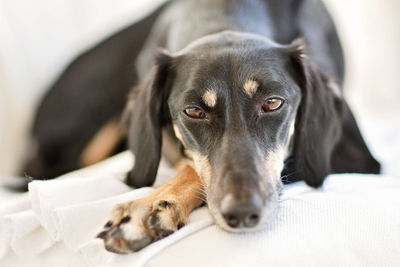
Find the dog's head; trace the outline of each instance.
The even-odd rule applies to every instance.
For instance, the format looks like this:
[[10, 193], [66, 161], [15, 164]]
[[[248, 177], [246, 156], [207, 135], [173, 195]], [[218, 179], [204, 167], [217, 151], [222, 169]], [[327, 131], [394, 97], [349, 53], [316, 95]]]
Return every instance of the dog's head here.
[[134, 186], [150, 185], [154, 181], [161, 153], [161, 130], [164, 125], [171, 124], [187, 155], [193, 159], [194, 166], [205, 186], [209, 208], [217, 224], [223, 228], [231, 231], [257, 229], [270, 220], [277, 206], [281, 183], [281, 174], [286, 164], [286, 171], [316, 187], [322, 184], [324, 178], [330, 171], [331, 153], [340, 135], [340, 119], [343, 107], [343, 101], [324, 75], [314, 67], [304, 52], [303, 42], [297, 41], [289, 45], [280, 45], [258, 35], [232, 32], [224, 32], [201, 38], [176, 54], [161, 53], [157, 58], [153, 75], [146, 86], [142, 87], [136, 98], [130, 121], [130, 143], [136, 158], [135, 166], [130, 175]]

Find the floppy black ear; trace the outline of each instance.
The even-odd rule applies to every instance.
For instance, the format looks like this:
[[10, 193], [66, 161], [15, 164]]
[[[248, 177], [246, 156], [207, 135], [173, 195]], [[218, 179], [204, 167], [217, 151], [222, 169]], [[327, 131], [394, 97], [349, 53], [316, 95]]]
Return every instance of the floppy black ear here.
[[290, 172], [295, 176], [295, 180], [303, 180], [309, 185], [315, 187], [319, 187], [327, 175], [332, 172], [331, 165], [332, 153], [341, 135], [342, 129], [341, 124], [345, 104], [338, 87], [335, 87], [330, 78], [317, 68], [306, 54], [304, 42], [300, 39], [292, 43], [289, 47], [289, 51], [292, 63], [294, 67], [294, 74], [301, 89], [302, 97], [296, 119], [294, 141], [292, 155], [286, 164], [291, 166], [286, 172]]
[[161, 155], [162, 139], [162, 129], [170, 120], [167, 99], [169, 95], [171, 84], [174, 76], [174, 72], [171, 67], [172, 58], [165, 53], [160, 53], [156, 58], [156, 65], [150, 78], [143, 84], [137, 87], [133, 95], [133, 99], [127, 106], [126, 116], [128, 116], [128, 139], [130, 148], [135, 157], [134, 169], [127, 175], [127, 184], [134, 187], [152, 186], [156, 176]]
[[332, 173], [369, 173], [376, 174], [380, 173], [381, 167], [379, 163], [371, 154], [361, 134], [354, 117], [349, 107], [346, 104], [342, 121], [342, 134], [340, 139], [333, 152], [332, 159]]

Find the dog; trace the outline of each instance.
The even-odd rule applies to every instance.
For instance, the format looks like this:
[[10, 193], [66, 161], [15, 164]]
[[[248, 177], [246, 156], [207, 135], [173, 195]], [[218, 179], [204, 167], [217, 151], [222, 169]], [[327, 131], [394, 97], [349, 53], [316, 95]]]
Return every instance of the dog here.
[[[343, 94], [344, 62], [341, 45], [333, 22], [322, 2], [313, 0], [176, 0], [168, 3], [147, 18], [101, 44], [103, 50], [116, 52], [109, 55], [110, 66], [105, 66], [100, 76], [117, 77], [107, 84], [101, 83], [101, 78], [87, 79], [76, 75], [87, 71], [89, 75], [98, 69], [90, 60], [78, 58], [61, 77], [42, 103], [36, 118], [34, 135], [39, 145], [38, 152], [27, 168], [32, 173], [45, 173], [46, 166], [60, 166], [63, 158], [75, 162], [67, 167], [59, 167], [57, 171], [82, 166], [76, 163], [88, 154], [107, 155], [118, 146], [122, 136], [109, 134], [122, 112], [122, 99], [133, 79], [138, 81], [122, 115], [127, 130], [128, 144], [135, 157], [134, 167], [127, 176], [126, 183], [136, 188], [150, 185], [154, 182], [162, 153], [176, 166], [179, 174], [148, 197], [117, 205], [98, 237], [103, 239], [106, 250], [118, 253], [133, 253], [185, 226], [190, 212], [206, 202], [214, 222], [221, 228], [230, 232], [256, 231], [265, 228], [274, 218], [283, 184], [303, 180], [312, 187], [320, 187], [329, 173], [379, 173], [380, 165], [369, 152]], [[82, 100], [74, 119], [54, 119], [60, 113], [65, 112], [67, 103], [54, 112], [54, 99], [74, 84], [74, 94], [85, 86], [101, 91], [85, 97], [93, 107], [82, 112], [87, 103]], [[115, 61], [136, 60], [136, 74], [125, 74]], [[83, 56], [106, 65], [101, 49], [97, 47]], [[84, 138], [68, 138], [70, 125], [76, 133], [83, 132]], [[96, 112], [105, 106], [106, 116], [96, 122]], [[106, 147], [106, 153], [94, 152], [99, 143]], [[98, 140], [113, 140], [109, 146]], [[113, 81], [120, 89], [112, 91]], [[85, 131], [86, 125], [96, 125]]]

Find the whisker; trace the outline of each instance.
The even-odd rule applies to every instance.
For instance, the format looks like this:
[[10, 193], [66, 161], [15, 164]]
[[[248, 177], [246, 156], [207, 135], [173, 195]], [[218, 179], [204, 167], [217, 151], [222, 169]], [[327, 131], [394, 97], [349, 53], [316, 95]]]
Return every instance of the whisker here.
[[206, 196], [199, 194], [195, 195], [194, 197], [201, 200], [205, 202], [207, 202]]
[[286, 174], [282, 176], [281, 177], [282, 182], [290, 182], [287, 178], [293, 175], [298, 173], [299, 172], [295, 171], [294, 172]]
[[204, 202], [207, 202], [207, 197], [206, 193], [198, 188], [191, 188], [191, 191], [197, 194], [196, 195], [195, 197], [199, 199]]

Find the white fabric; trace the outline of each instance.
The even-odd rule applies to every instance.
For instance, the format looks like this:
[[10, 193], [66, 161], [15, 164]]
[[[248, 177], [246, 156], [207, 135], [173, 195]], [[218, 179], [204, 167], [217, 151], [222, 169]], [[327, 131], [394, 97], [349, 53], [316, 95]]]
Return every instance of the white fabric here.
[[12, 223], [11, 217], [10, 219], [11, 214], [30, 209], [30, 204], [29, 199], [27, 195], [21, 196], [14, 196], [11, 194], [7, 194], [3, 189], [0, 193], [0, 195], [7, 195], [8, 199], [4, 198], [2, 201], [3, 204], [0, 208], [0, 258], [2, 258], [8, 251], [11, 239], [13, 233]]
[[[98, 165], [68, 174], [52, 181], [35, 181], [30, 184], [30, 192], [6, 202], [0, 212], [0, 253], [0, 266], [43, 266], [43, 258], [52, 263], [56, 254], [65, 262], [78, 266], [210, 266], [400, 266], [400, 179], [381, 176], [352, 174], [334, 175], [328, 177], [322, 189], [315, 190], [307, 186], [302, 182], [285, 187], [277, 217], [268, 228], [260, 232], [248, 234], [228, 234], [212, 224], [210, 216], [206, 207], [201, 208], [192, 213], [188, 225], [172, 235], [151, 245], [137, 253], [122, 256], [107, 252], [103, 247], [102, 241], [94, 238], [107, 220], [111, 209], [115, 204], [143, 197], [153, 192], [155, 188], [145, 188], [131, 190], [120, 180], [132, 165], [132, 158], [128, 151]], [[161, 184], [173, 176], [174, 172], [162, 162], [156, 184]]]
[[10, 246], [15, 254], [20, 257], [27, 257], [37, 255], [52, 246], [54, 242], [49, 235], [44, 229], [41, 225], [38, 219], [34, 214], [33, 210], [26, 210], [21, 212], [15, 213], [4, 217], [4, 222], [7, 227], [12, 230], [12, 235], [11, 239]]
[[58, 211], [58, 207], [64, 207], [108, 197], [117, 194], [129, 191], [129, 187], [117, 180], [107, 177], [100, 177], [98, 178], [74, 179], [61, 179], [51, 182], [39, 181], [35, 181], [29, 184], [29, 194], [33, 210], [34, 210], [43, 226], [54, 240], [58, 241], [60, 238], [59, 227], [57, 227], [57, 221], [54, 212]]
[[[234, 235], [223, 232], [214, 225], [192, 235], [185, 240], [165, 250], [145, 266], [151, 267], [162, 266], [163, 263], [170, 263], [164, 266], [188, 266], [189, 261], [191, 267], [202, 266], [337, 266], [400, 266], [400, 180], [362, 175], [338, 175], [329, 177], [326, 184], [322, 190], [313, 190], [300, 183], [286, 189], [280, 204], [280, 210], [276, 221], [267, 229], [261, 232], [252, 234]], [[188, 252], [191, 248], [197, 252]]]

